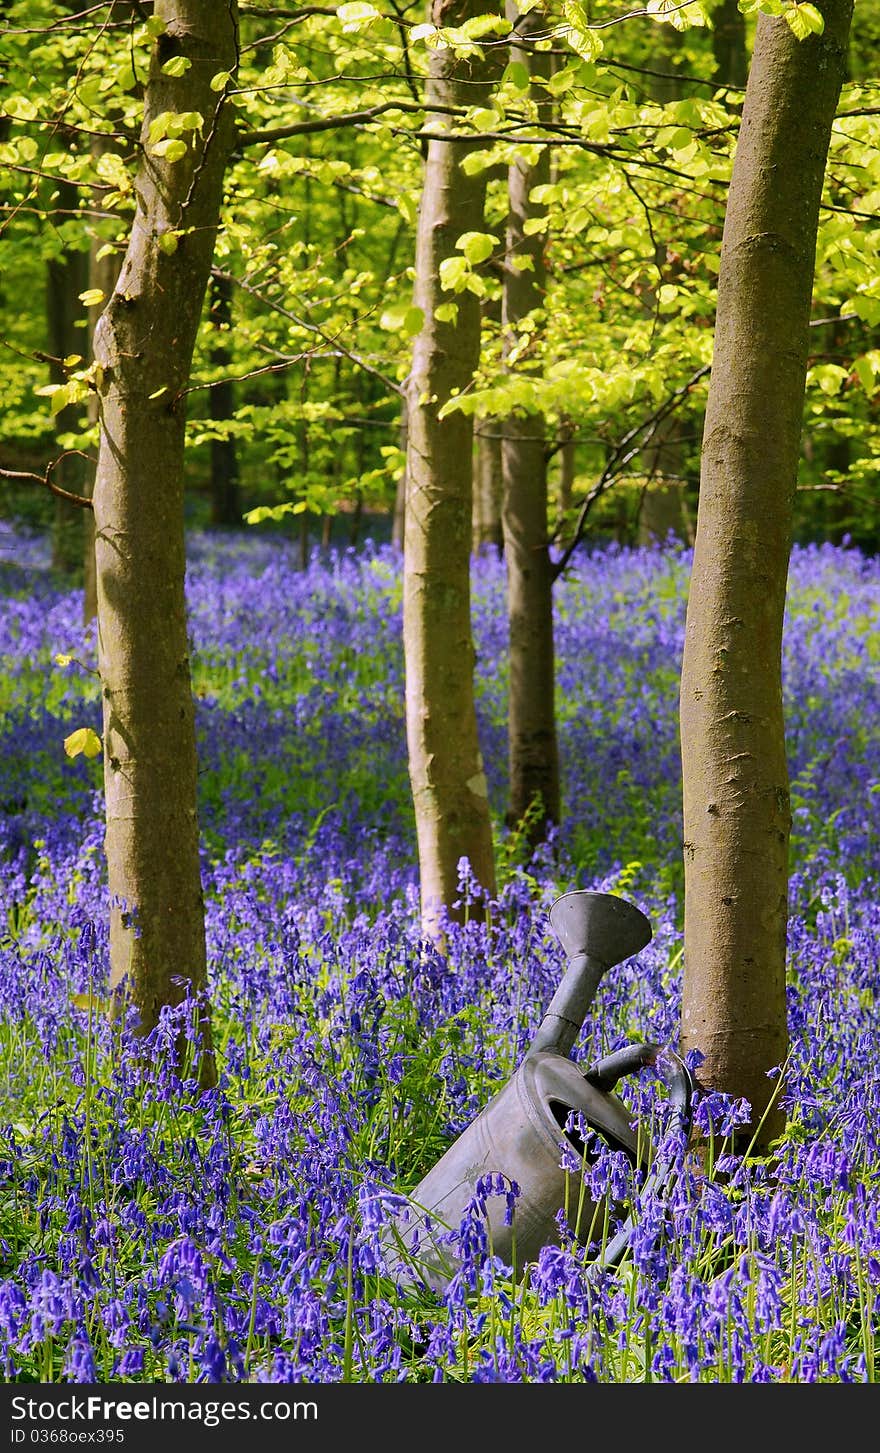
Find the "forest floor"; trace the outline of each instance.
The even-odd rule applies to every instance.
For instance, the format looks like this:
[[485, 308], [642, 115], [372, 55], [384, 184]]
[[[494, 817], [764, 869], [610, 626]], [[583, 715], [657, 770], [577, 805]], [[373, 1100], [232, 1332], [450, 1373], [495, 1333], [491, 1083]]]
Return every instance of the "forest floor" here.
[[[546, 914], [554, 898], [573, 887], [616, 892], [639, 903], [654, 928], [649, 947], [606, 975], [573, 1056], [582, 1063], [635, 1038], [675, 1044], [680, 1003], [682, 871], [677, 699], [689, 557], [682, 548], [584, 550], [557, 587], [556, 631], [564, 819], [554, 841], [526, 867], [502, 827], [506, 769], [506, 630], [502, 565], [477, 560], [472, 579], [481, 742], [498, 830], [499, 900], [484, 904], [462, 876], [469, 921], [451, 930], [446, 958], [420, 940], [415, 839], [405, 765], [400, 558], [384, 544], [328, 554], [300, 572], [294, 546], [277, 537], [193, 534], [188, 573], [209, 956], [221, 1085], [199, 1099], [165, 1054], [177, 1025], [163, 1024], [149, 1073], [103, 1016], [108, 970], [100, 761], [66, 757], [62, 740], [81, 725], [101, 729], [93, 637], [79, 625], [80, 598], [52, 580], [42, 539], [0, 533], [0, 905], [0, 1364], [7, 1380], [152, 1381], [873, 1381], [880, 1310], [880, 1164], [878, 794], [880, 564], [850, 548], [797, 547], [792, 560], [784, 653], [785, 700], [794, 821], [789, 942], [790, 1056], [780, 1076], [789, 1129], [768, 1157], [732, 1161], [729, 1139], [743, 1108], [708, 1095], [696, 1112], [713, 1145], [708, 1166], [681, 1156], [668, 1194], [645, 1193], [621, 1153], [599, 1148], [585, 1176], [587, 1196], [635, 1211], [636, 1231], [621, 1266], [596, 1272], [597, 1244], [548, 1247], [518, 1285], [468, 1223], [461, 1273], [442, 1297], [391, 1275], [380, 1236], [394, 1208], [516, 1067], [565, 966]], [[647, 1075], [625, 1093], [659, 1134], [669, 1119], [661, 1088]]]

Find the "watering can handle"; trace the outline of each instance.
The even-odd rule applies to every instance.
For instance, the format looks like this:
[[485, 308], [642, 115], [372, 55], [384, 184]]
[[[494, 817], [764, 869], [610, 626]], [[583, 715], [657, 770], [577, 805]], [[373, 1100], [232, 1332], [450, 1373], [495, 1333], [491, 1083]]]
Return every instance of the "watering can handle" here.
[[600, 1092], [611, 1092], [622, 1077], [635, 1073], [648, 1066], [657, 1067], [667, 1085], [671, 1102], [685, 1124], [689, 1123], [694, 1086], [690, 1072], [682, 1059], [673, 1051], [666, 1047], [651, 1043], [629, 1045], [605, 1057], [584, 1073], [584, 1079]]
[[[694, 1081], [684, 1061], [671, 1049], [651, 1043], [629, 1045], [605, 1057], [584, 1074], [585, 1080], [603, 1093], [612, 1090], [620, 1078], [648, 1066], [654, 1066], [658, 1068], [668, 1088], [670, 1101], [676, 1112], [681, 1130], [689, 1137]], [[625, 1253], [635, 1229], [635, 1210], [607, 1245], [589, 1272], [591, 1281], [604, 1269], [617, 1265]], [[661, 1159], [653, 1165], [643, 1188], [643, 1193], [649, 1189], [663, 1194], [671, 1169], [669, 1159]]]

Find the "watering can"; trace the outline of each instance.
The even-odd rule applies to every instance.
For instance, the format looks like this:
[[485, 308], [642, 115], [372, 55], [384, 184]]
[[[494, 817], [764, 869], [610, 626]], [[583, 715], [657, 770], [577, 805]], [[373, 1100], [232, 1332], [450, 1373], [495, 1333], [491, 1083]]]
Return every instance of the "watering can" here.
[[[400, 1281], [420, 1281], [441, 1293], [460, 1267], [462, 1255], [448, 1240], [472, 1205], [478, 1180], [486, 1176], [502, 1177], [505, 1187], [515, 1181], [519, 1189], [510, 1213], [505, 1195], [493, 1195], [484, 1201], [489, 1248], [519, 1276], [545, 1245], [560, 1244], [559, 1210], [563, 1210], [570, 1230], [583, 1242], [599, 1238], [605, 1211], [588, 1200], [580, 1178], [562, 1168], [564, 1158], [570, 1163], [572, 1149], [584, 1156], [583, 1138], [565, 1128], [573, 1111], [612, 1148], [625, 1152], [634, 1166], [644, 1161], [646, 1147], [625, 1104], [613, 1092], [620, 1078], [654, 1064], [666, 1080], [673, 1105], [683, 1127], [688, 1122], [693, 1084], [684, 1063], [669, 1050], [653, 1044], [633, 1044], [612, 1053], [584, 1073], [569, 1057], [605, 970], [639, 952], [652, 938], [650, 923], [636, 906], [613, 894], [575, 890], [560, 897], [550, 908], [549, 921], [569, 960], [566, 971], [519, 1068], [410, 1194], [409, 1205], [390, 1222], [384, 1241], [389, 1267]], [[623, 1255], [634, 1225], [629, 1221], [605, 1247], [601, 1264], [612, 1265]], [[662, 1181], [669, 1167], [656, 1164], [651, 1171], [652, 1182]]]

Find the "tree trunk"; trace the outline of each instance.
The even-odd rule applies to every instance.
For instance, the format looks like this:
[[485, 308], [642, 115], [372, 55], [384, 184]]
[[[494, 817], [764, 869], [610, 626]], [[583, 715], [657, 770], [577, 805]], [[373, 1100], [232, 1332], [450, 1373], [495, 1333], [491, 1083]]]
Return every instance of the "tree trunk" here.
[[[703, 1052], [702, 1082], [716, 1089], [749, 1099], [756, 1128], [774, 1087], [767, 1074], [786, 1058], [785, 970], [790, 813], [781, 688], [781, 640], [803, 405], [818, 213], [830, 133], [844, 70], [852, 0], [820, 0], [826, 32], [799, 42], [784, 20], [760, 16], [727, 207], [720, 268], [713, 367], [703, 439], [701, 487], [681, 683], [681, 731], [684, 797], [685, 926], [682, 1049]], [[785, 1123], [778, 1104], [766, 1115], [756, 1143], [765, 1147]]]
[[738, 8], [738, 0], [722, 0], [712, 13], [712, 47], [718, 84], [739, 87], [745, 86], [748, 72], [748, 61], [746, 45], [745, 18]]
[[[205, 996], [206, 960], [196, 795], [196, 750], [184, 591], [183, 458], [186, 390], [218, 224], [224, 170], [234, 137], [232, 108], [209, 86], [213, 76], [236, 67], [237, 7], [233, 0], [219, 7], [211, 0], [157, 0], [154, 13], [167, 27], [155, 43], [146, 94], [135, 219], [118, 283], [95, 331], [95, 356], [100, 369], [101, 440], [94, 497], [100, 669], [103, 693], [107, 855], [111, 901], [111, 984], [118, 1009], [126, 1000], [137, 1009], [141, 1034], [153, 1030], [163, 1006], [177, 1004], [191, 990], [205, 1002], [200, 1082], [214, 1083], [214, 1070]], [[187, 150], [180, 160], [158, 156], [148, 133], [159, 114], [196, 111], [205, 118], [201, 131], [186, 132]], [[163, 65], [178, 55], [192, 62], [180, 78], [163, 74]]]
[[[211, 524], [216, 527], [240, 527], [242, 523], [237, 450], [235, 437], [212, 439], [210, 448], [211, 466]], [[211, 362], [215, 368], [228, 370], [232, 358], [228, 344], [231, 326], [232, 282], [226, 277], [213, 276], [210, 285], [210, 318], [214, 331], [212, 335]], [[214, 383], [210, 390], [210, 409], [212, 422], [226, 422], [232, 418], [235, 408], [235, 386], [228, 378]]]
[[500, 555], [503, 549], [502, 506], [503, 490], [503, 477], [500, 430], [502, 426], [498, 419], [487, 418], [480, 421], [475, 428], [474, 475], [472, 523], [472, 550], [474, 554], [493, 552]]
[[[92, 235], [88, 255], [88, 290], [101, 293], [101, 301], [87, 310], [87, 356], [90, 363], [94, 357], [94, 343], [96, 327], [107, 300], [112, 296], [121, 266], [119, 251], [105, 252], [106, 238]], [[83, 622], [86, 626], [97, 618], [97, 583], [95, 553], [95, 528], [93, 511], [83, 511]], [[111, 0], [106, 16], [108, 25], [135, 21], [137, 10], [136, 0]], [[97, 164], [102, 154], [113, 149], [114, 139], [112, 135], [96, 134], [91, 137], [90, 148], [93, 162]], [[97, 391], [91, 391], [88, 402], [88, 417], [90, 425], [98, 425], [100, 414], [100, 401]], [[94, 496], [95, 468], [89, 466], [83, 489], [83, 493]], [[93, 204], [98, 211], [104, 208], [104, 193], [96, 188], [93, 193]], [[135, 93], [141, 95], [142, 87], [139, 83]], [[78, 7], [72, 3], [69, 7], [74, 10]], [[135, 139], [132, 133], [131, 142], [133, 148]]]
[[558, 510], [562, 521], [573, 506], [573, 495], [576, 472], [576, 445], [574, 424], [570, 419], [561, 418], [558, 427], [558, 450], [559, 460], [558, 483]]
[[[90, 359], [94, 356], [95, 330], [106, 300], [112, 296], [120, 269], [120, 260], [117, 253], [108, 253], [101, 257], [97, 256], [104, 245], [102, 240], [93, 238], [90, 245], [88, 265], [88, 289], [102, 292], [102, 302], [88, 309], [88, 355]], [[95, 528], [93, 511], [83, 510], [83, 621], [85, 625], [97, 618], [97, 582], [95, 552]], [[89, 394], [88, 415], [91, 424], [98, 422], [100, 414], [100, 400], [97, 390]], [[92, 495], [94, 491], [94, 470], [90, 465], [89, 476], [84, 482], [84, 493]], [[101, 143], [95, 142], [96, 151]]]
[[406, 397], [404, 395], [401, 399], [401, 408], [398, 438], [398, 446], [404, 457], [404, 465], [396, 486], [391, 539], [394, 546], [403, 552], [405, 540], [405, 529], [407, 478], [406, 458], [408, 447], [408, 409]]
[[662, 424], [658, 430], [656, 440], [645, 452], [644, 456], [647, 479], [638, 515], [638, 541], [641, 546], [664, 542], [670, 534], [681, 541], [687, 539], [688, 533], [684, 494], [686, 484], [680, 474], [682, 454], [680, 421], [673, 417]]
[[[559, 775], [556, 726], [552, 588], [553, 582], [548, 533], [547, 445], [544, 415], [537, 411], [509, 415], [502, 425], [503, 525], [507, 579], [510, 679], [508, 717], [508, 745], [510, 792], [508, 823], [515, 828], [523, 826], [525, 841], [534, 846], [544, 839], [548, 826], [560, 820]], [[505, 347], [508, 351], [518, 340], [520, 323], [545, 304], [546, 276], [543, 234], [527, 235], [527, 223], [544, 212], [530, 197], [533, 189], [549, 181], [549, 151], [542, 146], [534, 161], [520, 157], [510, 166], [508, 176], [509, 204], [502, 313]], [[546, 119], [551, 104], [544, 85], [552, 70], [552, 56], [531, 46], [511, 46], [511, 59], [529, 67], [539, 119]], [[517, 24], [517, 34], [533, 43], [546, 29], [546, 19], [538, 9], [522, 16], [509, 4], [507, 16]]]
[[[683, 482], [681, 478], [682, 446], [682, 425], [679, 417], [674, 413], [656, 427], [652, 441], [642, 456], [646, 479], [638, 510], [637, 539], [640, 546], [664, 542], [670, 534], [683, 541], [687, 536]], [[665, 74], [650, 77], [649, 87], [652, 98], [663, 106], [681, 99], [682, 87], [676, 67], [681, 57], [683, 42], [683, 33], [661, 24], [658, 36]], [[663, 270], [667, 264], [667, 246], [659, 240], [654, 249], [658, 286], [663, 280]], [[656, 288], [643, 294], [643, 301], [650, 307], [656, 306]]]
[[[74, 326], [83, 310], [78, 297], [87, 287], [88, 259], [84, 251], [67, 248], [57, 257], [48, 260], [46, 278], [46, 316], [49, 352], [57, 361], [50, 364], [50, 380], [62, 386], [68, 377], [62, 361], [72, 355], [85, 356], [86, 341], [82, 330]], [[91, 512], [55, 497], [51, 536], [52, 548], [52, 567], [65, 577], [78, 580], [82, 569], [84, 517]], [[54, 482], [72, 493], [82, 494], [88, 477], [86, 463], [80, 456], [69, 456], [54, 470]], [[79, 424], [78, 406], [67, 406], [55, 418], [55, 429], [60, 434], [76, 430]], [[58, 185], [60, 206], [72, 212], [78, 204], [77, 189], [72, 183], [62, 182]]]
[[[418, 837], [423, 920], [426, 932], [436, 937], [438, 908], [451, 909], [458, 896], [458, 863], [465, 856], [476, 879], [491, 896], [495, 891], [494, 856], [486, 780], [478, 745], [473, 683], [474, 651], [471, 631], [469, 574], [472, 513], [472, 422], [459, 411], [440, 419], [440, 410], [455, 392], [468, 386], [479, 358], [480, 316], [478, 299], [468, 290], [455, 295], [457, 320], [438, 322], [434, 310], [452, 297], [440, 289], [440, 262], [460, 255], [454, 244], [464, 232], [483, 230], [485, 175], [467, 175], [461, 163], [479, 144], [432, 140], [428, 147], [417, 237], [415, 300], [425, 319], [415, 342], [408, 391], [408, 437], [404, 564], [404, 634], [408, 755]], [[432, 51], [427, 104], [478, 105], [487, 102], [497, 70], [492, 46], [483, 58], [456, 59], [451, 49]], [[435, 0], [431, 16], [436, 26], [458, 25], [485, 10], [479, 0]], [[440, 131], [459, 125], [449, 117], [429, 113], [427, 124]]]

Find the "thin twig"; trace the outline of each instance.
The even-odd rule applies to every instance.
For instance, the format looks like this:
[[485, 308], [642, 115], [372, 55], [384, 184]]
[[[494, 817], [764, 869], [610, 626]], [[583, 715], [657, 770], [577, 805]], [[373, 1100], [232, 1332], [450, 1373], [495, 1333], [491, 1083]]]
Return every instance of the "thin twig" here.
[[626, 432], [613, 451], [596, 483], [586, 496], [578, 514], [574, 535], [560, 558], [552, 565], [552, 576], [554, 583], [565, 569], [582, 539], [589, 512], [595, 502], [612, 484], [636, 455], [643, 450], [658, 428], [688, 395], [695, 384], [711, 370], [711, 364], [705, 364], [693, 373], [686, 383], [674, 390], [653, 413]]
[[68, 491], [52, 482], [51, 474], [66, 458], [74, 455], [84, 458], [94, 465], [96, 461], [82, 451], [76, 449], [66, 451], [49, 463], [43, 476], [29, 471], [17, 471], [0, 468], [0, 477], [26, 483], [37, 483], [49, 489], [55, 496], [79, 507], [91, 510], [94, 508], [92, 499]]

